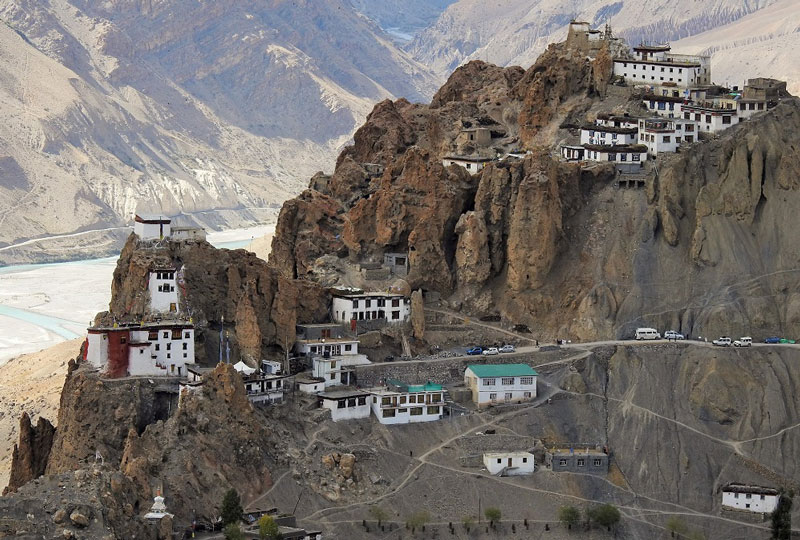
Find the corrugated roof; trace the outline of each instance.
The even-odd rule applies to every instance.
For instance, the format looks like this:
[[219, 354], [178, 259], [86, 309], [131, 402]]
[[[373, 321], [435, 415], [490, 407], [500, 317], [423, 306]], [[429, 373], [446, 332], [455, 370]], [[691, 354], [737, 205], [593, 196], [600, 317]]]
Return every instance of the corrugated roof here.
[[534, 376], [539, 374], [527, 364], [493, 364], [491, 365], [471, 365], [467, 367], [479, 378], [490, 377]]

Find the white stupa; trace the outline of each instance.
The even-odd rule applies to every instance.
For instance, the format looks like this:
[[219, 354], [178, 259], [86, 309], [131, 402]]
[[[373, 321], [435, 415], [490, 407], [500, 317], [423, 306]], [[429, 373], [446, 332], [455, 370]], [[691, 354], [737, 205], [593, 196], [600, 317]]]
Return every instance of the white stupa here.
[[154, 498], [154, 503], [148, 513], [143, 518], [156, 521], [160, 520], [166, 516], [173, 517], [173, 515], [167, 512], [166, 506], [164, 502], [164, 497], [160, 495], [160, 491]]

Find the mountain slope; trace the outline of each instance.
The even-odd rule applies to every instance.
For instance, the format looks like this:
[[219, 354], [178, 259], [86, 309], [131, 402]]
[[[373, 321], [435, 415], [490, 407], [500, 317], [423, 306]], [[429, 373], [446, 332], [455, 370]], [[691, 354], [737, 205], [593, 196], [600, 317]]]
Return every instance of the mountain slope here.
[[594, 0], [578, 0], [566, 3], [556, 0], [498, 0], [490, 4], [477, 0], [460, 0], [448, 7], [436, 23], [418, 35], [409, 47], [409, 51], [422, 62], [432, 66], [442, 77], [467, 60], [479, 59], [502, 65], [530, 66], [549, 43], [565, 39], [567, 26], [572, 19], [588, 21], [598, 26], [609, 22], [616, 34], [628, 39], [629, 43], [638, 44], [641, 40], [656, 41], [669, 41], [696, 34], [736, 20], [759, 9], [773, 4], [777, 0], [714, 0], [706, 2], [659, 0], [648, 2], [633, 0], [610, 2]]
[[800, 7], [795, 0], [780, 0], [775, 4], [753, 13], [734, 22], [673, 43], [674, 50], [691, 54], [712, 54], [712, 72], [717, 83], [741, 86], [744, 82], [742, 74], [746, 73], [750, 77], [760, 76], [780, 78], [788, 81], [790, 91], [796, 95], [800, 92], [800, 67], [790, 52], [800, 49]]
[[0, 98], [5, 122], [0, 125], [0, 221], [0, 245], [44, 235], [124, 225], [135, 210], [195, 213], [205, 225], [229, 225], [273, 215], [279, 203], [300, 189], [312, 172], [330, 167], [338, 147], [345, 143], [376, 101], [399, 95], [422, 100], [434, 91], [432, 74], [395, 47], [378, 26], [342, 2], [240, 0], [231, 4], [177, 0], [155, 3], [114, 1], [101, 3], [78, 0], [0, 0], [2, 54], [0, 58]]

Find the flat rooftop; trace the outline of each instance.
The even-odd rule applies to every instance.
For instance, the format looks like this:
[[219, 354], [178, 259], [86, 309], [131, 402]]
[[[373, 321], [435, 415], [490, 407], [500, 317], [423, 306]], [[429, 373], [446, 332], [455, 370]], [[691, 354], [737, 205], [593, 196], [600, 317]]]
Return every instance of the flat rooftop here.
[[529, 452], [523, 451], [512, 451], [504, 452], [487, 452], [483, 454], [484, 458], [491, 458], [489, 459], [497, 458], [520, 457], [530, 457], [534, 456]]
[[327, 391], [316, 394], [321, 398], [335, 400], [353, 397], [360, 397], [369, 395], [369, 392], [362, 390], [354, 388], [347, 388], [331, 391]]
[[608, 454], [601, 449], [592, 448], [588, 447], [572, 448], [566, 447], [557, 447], [555, 448], [549, 448], [547, 451], [554, 455], [606, 455]]

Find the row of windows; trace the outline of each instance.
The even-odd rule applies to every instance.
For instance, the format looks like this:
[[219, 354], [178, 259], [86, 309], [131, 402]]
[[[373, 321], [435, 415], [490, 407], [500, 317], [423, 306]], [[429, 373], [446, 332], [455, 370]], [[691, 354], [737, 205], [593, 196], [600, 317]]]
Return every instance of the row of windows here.
[[670, 111], [674, 110], [675, 102], [669, 102], [669, 103], [661, 101], [656, 102], [651, 100], [649, 109], [653, 110], [657, 108], [659, 110], [667, 110], [667, 106]]
[[[525, 385], [535, 384], [534, 383], [535, 378], [531, 376], [524, 376], [520, 378], [520, 384]], [[516, 378], [514, 377], [501, 377], [501, 385], [511, 385], [515, 384]], [[496, 386], [496, 378], [484, 378], [483, 382], [485, 386]]]
[[[634, 73], [630, 78], [635, 79], [639, 78], [643, 80], [647, 80], [647, 76], [643, 74], [643, 75], [638, 76]], [[670, 82], [676, 82], [673, 77], [669, 77], [668, 80]], [[651, 76], [650, 78], [651, 82], [656, 80], [656, 76]], [[659, 81], [666, 81], [665, 77], [659, 77]], [[629, 77], [627, 73], [624, 73], [623, 75], [624, 79]], [[682, 83], [683, 79], [678, 77], [677, 82]]]
[[[376, 300], [377, 307], [386, 307], [386, 299], [380, 298]], [[400, 307], [400, 299], [396, 298], [391, 300], [391, 307]], [[372, 307], [373, 300], [369, 299], [364, 299], [364, 307], [368, 308]], [[354, 310], [360, 307], [360, 300], [356, 299], [352, 300]]]
[[[139, 351], [140, 355], [144, 354], [144, 349], [140, 347]], [[188, 358], [188, 353], [184, 352], [183, 355], [183, 359]], [[171, 353], [167, 353], [166, 356], [167, 359], [171, 359]], [[157, 358], [154, 354], [151, 358], [155, 359]]]
[[[522, 459], [522, 463], [527, 463], [527, 457], [523, 457]], [[500, 464], [502, 463], [502, 458], [497, 458], [497, 463]]]
[[[513, 395], [511, 392], [507, 392], [506, 394], [505, 392], [504, 398], [507, 402], [513, 399]], [[488, 398], [492, 401], [496, 401], [497, 399], [497, 393], [490, 393]], [[524, 392], [523, 395], [524, 398], [530, 398], [532, 397], [532, 393], [530, 392]]]
[[158, 288], [158, 292], [167, 292], [167, 293], [175, 291], [175, 287], [168, 284], [163, 284], [165, 285], [159, 285]]
[[[713, 118], [711, 114], [707, 114], [703, 115], [699, 113], [694, 113], [694, 120], [698, 122], [704, 121], [707, 124], [711, 124]], [[727, 114], [722, 116], [722, 124], [728, 125], [732, 123], [732, 116]], [[685, 111], [684, 115], [684, 119], [691, 119], [691, 113]], [[704, 118], [704, 120], [700, 120]]]
[[[635, 63], [632, 63], [632, 70], [636, 70], [639, 64]], [[660, 72], [665, 72], [666, 67], [660, 65]], [[656, 71], [656, 66], [651, 64], [651, 71]], [[628, 68], [628, 63], [623, 61], [623, 67]], [[648, 66], [649, 65], [643, 65], [642, 70], [646, 71]], [[668, 72], [672, 73], [674, 72], [674, 68], [670, 67]], [[683, 73], [683, 68], [677, 68], [679, 73]]]
[[156, 272], [156, 278], [160, 280], [173, 279], [174, 279], [175, 275], [175, 271], [166, 271], [162, 272]]
[[[381, 399], [381, 405], [385, 406], [396, 405], [399, 403], [401, 405], [408, 403], [417, 403], [421, 404], [426, 403], [437, 403], [442, 401], [442, 394], [438, 393], [434, 393], [432, 394], [412, 394], [408, 395], [408, 399], [404, 396], [399, 396], [399, 401], [397, 396], [383, 396]], [[377, 397], [374, 397], [373, 403], [377, 403]]]
[[[586, 458], [577, 458], [577, 466], [582, 467], [586, 466]], [[602, 466], [602, 459], [596, 457], [593, 461], [593, 466], [598, 467]], [[567, 466], [569, 460], [565, 459], [559, 459], [559, 466]]]
[[429, 407], [425, 408], [421, 407], [411, 407], [413, 408], [393, 409], [384, 409], [382, 412], [382, 417], [387, 418], [394, 417], [398, 414], [404, 414], [408, 413], [412, 416], [419, 416], [424, 414], [423, 410], [427, 410], [427, 415], [436, 415], [440, 414], [441, 408], [439, 407]]
[[[744, 495], [746, 495], [745, 499], [750, 499], [752, 498], [752, 494], [748, 494], [750, 493]], [[738, 499], [740, 494], [739, 493], [735, 493], [734, 496], [735, 499]], [[760, 500], [765, 500], [765, 495], [760, 495]]]
[[[162, 331], [162, 339], [170, 339], [177, 340], [181, 338], [182, 331], [179, 329], [169, 331]], [[154, 341], [158, 340], [158, 331], [149, 331], [148, 336], [148, 341]], [[191, 332], [186, 330], [183, 334], [183, 339], [191, 339]]]
[[366, 405], [366, 396], [357, 397], [338, 400], [337, 407], [340, 409], [349, 407], [362, 406]]
[[[631, 156], [631, 161], [637, 162], [641, 162], [641, 157], [639, 153], [632, 153]], [[628, 153], [620, 153], [619, 156], [619, 161], [624, 162], [628, 161]], [[617, 153], [608, 153], [608, 161], [617, 161]], [[594, 152], [589, 152], [590, 157], [595, 160], [599, 159], [598, 158], [598, 154], [595, 150]]]
[[[355, 320], [371, 320], [386, 319], [386, 313], [382, 310], [374, 310], [365, 312], [362, 311], [358, 312], [353, 312], [352, 317]], [[400, 320], [400, 311], [391, 311], [391, 320]], [[343, 319], [347, 319], [347, 312], [342, 312]]]

